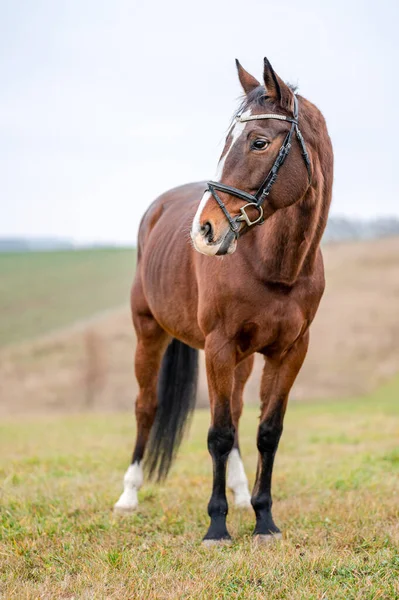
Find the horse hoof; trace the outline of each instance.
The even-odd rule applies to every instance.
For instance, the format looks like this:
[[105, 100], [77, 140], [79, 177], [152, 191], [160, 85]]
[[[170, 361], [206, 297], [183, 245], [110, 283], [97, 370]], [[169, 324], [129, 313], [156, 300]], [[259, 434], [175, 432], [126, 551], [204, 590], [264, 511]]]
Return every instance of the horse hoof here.
[[221, 539], [203, 539], [202, 542], [202, 546], [206, 548], [220, 547], [227, 546], [231, 546], [232, 542], [232, 540], [228, 538], [223, 538]]
[[269, 534], [258, 534], [254, 535], [253, 540], [255, 544], [260, 545], [268, 545], [273, 544], [277, 541], [281, 540], [283, 535], [279, 532], [275, 532], [277, 533]]
[[123, 516], [129, 515], [133, 513], [137, 510], [138, 506], [139, 505], [125, 506], [121, 505], [119, 506], [115, 503], [113, 510], [114, 515]]

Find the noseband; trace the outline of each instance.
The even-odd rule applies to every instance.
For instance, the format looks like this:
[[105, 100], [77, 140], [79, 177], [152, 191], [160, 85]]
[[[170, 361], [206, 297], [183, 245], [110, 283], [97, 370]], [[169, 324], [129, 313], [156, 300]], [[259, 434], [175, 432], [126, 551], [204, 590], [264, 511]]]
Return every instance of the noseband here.
[[[236, 117], [238, 122], [244, 122], [254, 120], [272, 119], [286, 121], [291, 123], [290, 131], [286, 135], [285, 139], [271, 168], [258, 190], [254, 195], [228, 185], [213, 181], [207, 182], [207, 191], [211, 193], [213, 197], [223, 212], [235, 237], [238, 238], [240, 227], [240, 223], [244, 221], [248, 227], [264, 223], [263, 214], [263, 204], [277, 178], [278, 172], [289, 153], [292, 145], [291, 141], [295, 131], [301, 150], [302, 156], [306, 166], [308, 174], [309, 184], [311, 183], [311, 167], [309, 158], [304, 139], [298, 126], [298, 100], [294, 94], [294, 103], [293, 118], [277, 114], [268, 114], [250, 115], [246, 117], [240, 115]], [[246, 201], [246, 204], [240, 208], [241, 214], [233, 218], [228, 211], [225, 205], [216, 191], [224, 192]], [[247, 207], [254, 207], [258, 212], [258, 217], [251, 221], [246, 211]]]

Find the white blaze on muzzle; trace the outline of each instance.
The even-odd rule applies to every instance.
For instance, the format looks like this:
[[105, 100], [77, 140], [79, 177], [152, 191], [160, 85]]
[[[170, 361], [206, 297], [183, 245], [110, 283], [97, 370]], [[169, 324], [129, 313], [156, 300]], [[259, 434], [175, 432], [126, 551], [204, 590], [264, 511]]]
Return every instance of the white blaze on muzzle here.
[[[218, 251], [223, 242], [221, 239], [219, 244], [209, 244], [205, 239], [201, 231], [201, 215], [207, 203], [212, 197], [209, 191], [206, 191], [203, 195], [194, 218], [191, 230], [191, 238], [195, 247], [198, 251], [208, 255], [215, 255]], [[247, 124], [247, 122], [236, 121], [231, 131], [232, 140], [228, 150], [218, 163], [217, 171], [215, 175], [215, 181], [221, 181], [223, 174], [224, 166], [229, 155], [233, 147], [243, 132]], [[249, 117], [251, 114], [251, 110], [247, 110], [242, 116]]]

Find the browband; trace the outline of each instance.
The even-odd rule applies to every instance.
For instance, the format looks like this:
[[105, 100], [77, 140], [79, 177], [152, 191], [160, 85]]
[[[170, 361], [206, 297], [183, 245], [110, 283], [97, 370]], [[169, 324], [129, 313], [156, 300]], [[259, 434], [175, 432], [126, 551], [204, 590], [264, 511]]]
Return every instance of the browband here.
[[254, 115], [250, 115], [245, 117], [242, 115], [238, 115], [235, 119], [239, 122], [245, 122], [254, 120], [273, 119], [282, 120], [294, 123], [298, 124], [297, 123], [295, 119], [282, 115], [270, 113], [265, 113], [267, 114]]

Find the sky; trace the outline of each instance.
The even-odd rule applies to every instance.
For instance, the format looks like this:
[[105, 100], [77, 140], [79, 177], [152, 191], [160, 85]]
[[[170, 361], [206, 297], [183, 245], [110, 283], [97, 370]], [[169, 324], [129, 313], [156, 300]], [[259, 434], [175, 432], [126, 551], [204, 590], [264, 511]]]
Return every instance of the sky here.
[[399, 216], [399, 175], [398, 171], [399, 123], [398, 31], [399, 5], [398, 1], [312, 0], [275, 2], [252, 0], [151, 1], [119, 0], [0, 0], [0, 236], [51, 236], [67, 238], [79, 243], [108, 242], [122, 244], [135, 242], [141, 216], [154, 198], [171, 187], [192, 181], [213, 178], [228, 125], [241, 93], [234, 62], [236, 56], [247, 70], [260, 79], [265, 55], [283, 79], [299, 86], [299, 92], [317, 105], [325, 116], [334, 147], [335, 172], [332, 214], [354, 217]]

